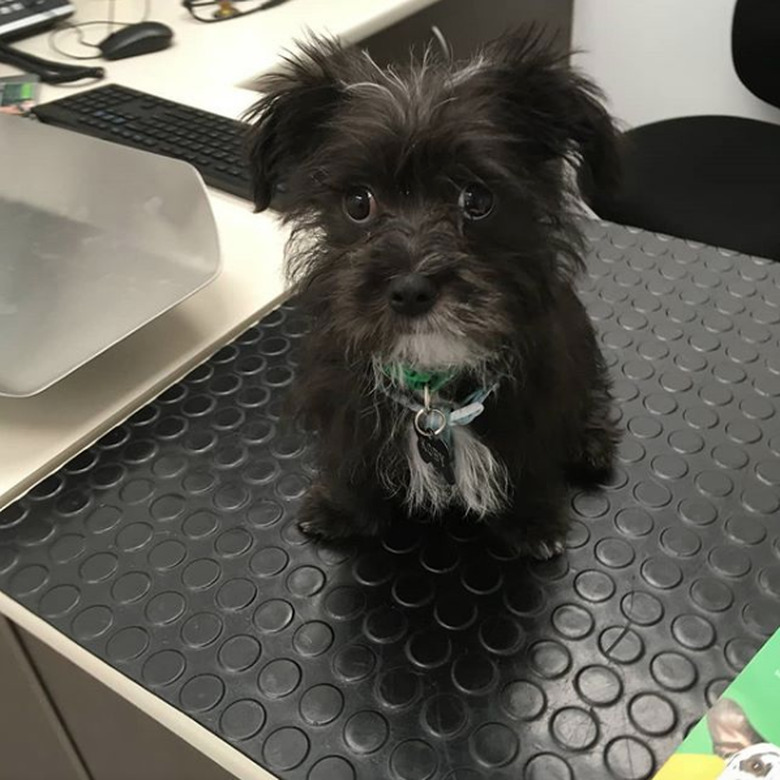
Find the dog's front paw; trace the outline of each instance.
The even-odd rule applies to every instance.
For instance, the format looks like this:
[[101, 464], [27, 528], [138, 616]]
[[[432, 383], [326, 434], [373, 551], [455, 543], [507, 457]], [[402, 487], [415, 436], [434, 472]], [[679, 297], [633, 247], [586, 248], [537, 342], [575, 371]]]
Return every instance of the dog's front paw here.
[[308, 492], [304, 498], [300, 511], [297, 524], [301, 532], [307, 536], [324, 540], [341, 538], [348, 535], [345, 531], [346, 521], [343, 513], [334, 506], [325, 488], [320, 485], [315, 485]]
[[303, 501], [297, 523], [302, 533], [308, 536], [324, 540], [335, 540], [356, 537], [373, 537], [380, 533], [384, 525], [385, 518], [381, 505], [356, 505], [344, 506], [333, 499], [328, 489], [323, 484], [316, 484], [310, 488]]
[[574, 483], [585, 487], [589, 487], [595, 484], [607, 484], [614, 471], [614, 464], [619, 437], [617, 429], [613, 426], [605, 425], [605, 427], [589, 430], [582, 441], [581, 448], [567, 470], [567, 476]]
[[563, 540], [553, 540], [551, 541], [541, 541], [529, 546], [526, 555], [537, 560], [546, 561], [563, 554], [565, 547]]
[[613, 470], [617, 447], [620, 438], [617, 430], [613, 425], [609, 424], [601, 428], [591, 431], [585, 442], [583, 457], [584, 464], [594, 475], [603, 476], [609, 475]]
[[570, 526], [570, 518], [558, 495], [532, 506], [516, 506], [491, 521], [490, 527], [493, 534], [510, 555], [545, 561], [560, 555], [565, 551], [567, 534]]
[[561, 555], [566, 549], [565, 539], [554, 536], [535, 537], [524, 534], [513, 533], [511, 534], [499, 534], [497, 540], [501, 550], [509, 557], [522, 557], [542, 561], [546, 561]]
[[306, 536], [317, 539], [326, 539], [333, 538], [328, 530], [328, 523], [322, 521], [322, 519], [317, 517], [312, 517], [305, 519], [300, 519], [297, 524], [300, 531]]
[[545, 561], [556, 557], [562, 554], [565, 549], [565, 544], [563, 540], [550, 540], [524, 541], [515, 545], [515, 550], [519, 556], [531, 558], [536, 560]]

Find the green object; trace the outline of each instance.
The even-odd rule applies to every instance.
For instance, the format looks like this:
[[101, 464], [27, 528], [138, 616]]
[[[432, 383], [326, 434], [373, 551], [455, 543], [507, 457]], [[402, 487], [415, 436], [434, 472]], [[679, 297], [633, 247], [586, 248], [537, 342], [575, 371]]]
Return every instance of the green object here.
[[[780, 629], [759, 651], [751, 661], [724, 692], [723, 697], [736, 701], [746, 713], [752, 726], [768, 741], [780, 744], [780, 660]], [[706, 720], [702, 720], [691, 732], [679, 748], [680, 753], [712, 753], [712, 741], [708, 732]]]
[[735, 777], [734, 773], [722, 774], [728, 762], [739, 751], [752, 745], [768, 743], [780, 746], [780, 637], [780, 629], [766, 643], [737, 677], [725, 690], [715, 709], [721, 706], [723, 700], [730, 700], [727, 710], [738, 713], [739, 717], [728, 716], [721, 727], [727, 741], [736, 743], [734, 753], [715, 761], [716, 750], [713, 743], [712, 712], [701, 719], [655, 777], [660, 780], [714, 780], [725, 777]]
[[391, 364], [383, 367], [383, 372], [395, 385], [414, 391], [423, 391], [426, 385], [430, 392], [437, 392], [454, 379], [458, 372], [454, 370], [444, 371], [428, 371], [417, 369], [401, 364]]
[[0, 78], [0, 110], [4, 113], [24, 114], [28, 113], [35, 103], [39, 85], [37, 75], [23, 75]]

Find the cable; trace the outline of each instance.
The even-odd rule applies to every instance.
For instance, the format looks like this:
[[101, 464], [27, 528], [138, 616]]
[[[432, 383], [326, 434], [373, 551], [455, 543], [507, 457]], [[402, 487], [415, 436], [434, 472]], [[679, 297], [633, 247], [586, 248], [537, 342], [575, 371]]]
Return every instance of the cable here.
[[[99, 25], [108, 26], [109, 34], [113, 34], [116, 24], [122, 29], [138, 22], [117, 22], [115, 18], [115, 10], [116, 0], [109, 0], [109, 6], [108, 19], [82, 22], [78, 23], [66, 22], [49, 33], [48, 46], [55, 52], [62, 56], [75, 60], [93, 60], [102, 58], [101, 54], [87, 55], [80, 55], [69, 52], [59, 46], [57, 40], [64, 32], [76, 32], [78, 45], [94, 49], [100, 49], [97, 44], [85, 40], [82, 28]], [[143, 15], [139, 22], [147, 21], [151, 11], [151, 0], [144, 0], [144, 10]]]
[[13, 48], [0, 42], [0, 61], [18, 68], [24, 71], [38, 75], [43, 82], [51, 84], [58, 84], [87, 79], [99, 79], [105, 77], [105, 69], [97, 67], [78, 66], [50, 61]]
[[79, 45], [91, 48], [98, 49], [97, 45], [84, 40], [82, 28], [93, 25], [104, 25], [108, 22], [102, 19], [101, 21], [85, 22], [77, 24], [66, 22], [59, 28], [52, 31], [49, 35], [49, 47], [59, 55], [75, 60], [93, 60], [102, 58], [100, 54], [90, 55], [79, 55], [68, 52], [61, 48], [57, 44], [57, 38], [60, 34], [71, 31], [76, 33]]

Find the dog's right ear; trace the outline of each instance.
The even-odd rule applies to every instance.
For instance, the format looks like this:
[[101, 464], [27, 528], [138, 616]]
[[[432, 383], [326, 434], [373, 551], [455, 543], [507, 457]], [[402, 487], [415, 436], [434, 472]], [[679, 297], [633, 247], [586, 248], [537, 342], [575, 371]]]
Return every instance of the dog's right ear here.
[[611, 190], [618, 184], [620, 173], [619, 135], [613, 121], [604, 106], [602, 93], [592, 81], [569, 65], [568, 58], [552, 47], [552, 41], [543, 28], [530, 24], [487, 44], [478, 61], [481, 66], [475, 72], [491, 78], [486, 87], [502, 109], [507, 128], [526, 148], [525, 160], [565, 159], [584, 171], [600, 190]]
[[730, 699], [720, 698], [707, 714], [707, 724], [712, 740], [714, 753], [722, 758], [727, 759], [746, 747], [765, 742], [764, 738], [752, 727], [744, 711], [738, 703]]
[[344, 86], [338, 75], [346, 53], [336, 41], [320, 38], [314, 38], [299, 46], [299, 52], [286, 56], [284, 69], [260, 78], [255, 86], [264, 96], [245, 114], [244, 119], [252, 123], [248, 147], [255, 211], [260, 212], [268, 207], [276, 190], [284, 181], [289, 172], [302, 163], [316, 150], [327, 132], [327, 125], [344, 96]]

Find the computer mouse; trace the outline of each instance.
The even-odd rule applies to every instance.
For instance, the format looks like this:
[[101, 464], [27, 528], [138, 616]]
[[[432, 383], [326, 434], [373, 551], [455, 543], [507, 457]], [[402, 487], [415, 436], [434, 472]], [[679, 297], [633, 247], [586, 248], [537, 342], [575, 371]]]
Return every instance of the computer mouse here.
[[98, 44], [103, 57], [109, 60], [115, 60], [158, 51], [168, 47], [173, 37], [173, 29], [161, 23], [148, 21], [131, 24], [113, 33]]

